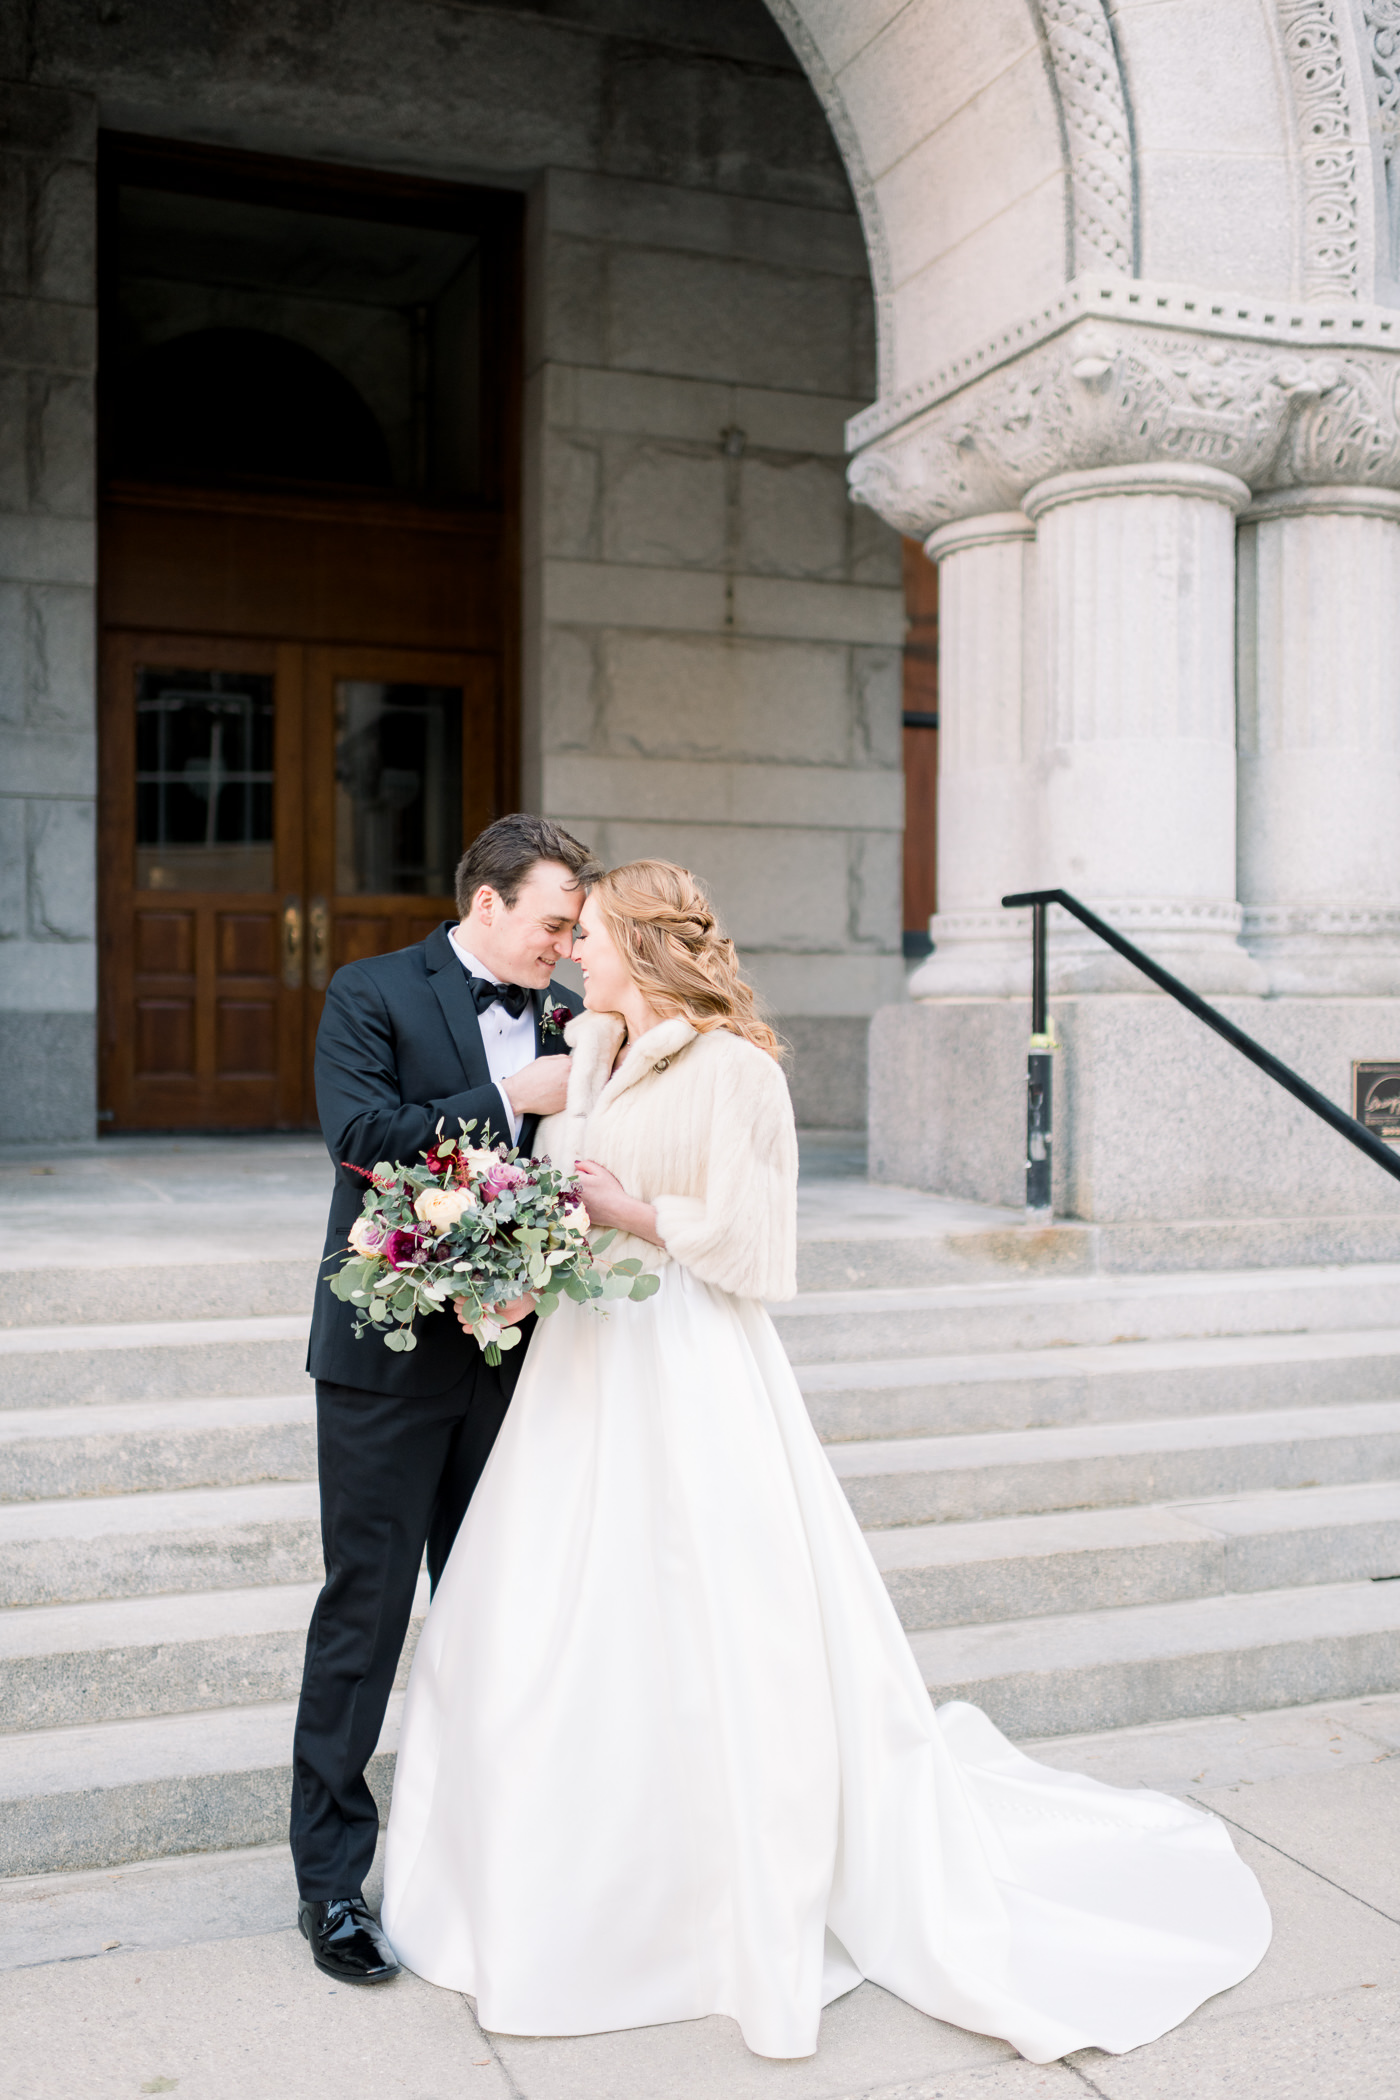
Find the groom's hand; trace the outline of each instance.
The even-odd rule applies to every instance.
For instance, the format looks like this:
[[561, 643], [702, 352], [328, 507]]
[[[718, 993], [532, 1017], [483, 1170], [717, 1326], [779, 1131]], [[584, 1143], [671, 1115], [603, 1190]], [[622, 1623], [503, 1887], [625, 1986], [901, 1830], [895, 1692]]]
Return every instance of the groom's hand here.
[[561, 1112], [566, 1104], [568, 1080], [571, 1057], [566, 1054], [538, 1058], [500, 1083], [517, 1117], [529, 1114], [545, 1116]]

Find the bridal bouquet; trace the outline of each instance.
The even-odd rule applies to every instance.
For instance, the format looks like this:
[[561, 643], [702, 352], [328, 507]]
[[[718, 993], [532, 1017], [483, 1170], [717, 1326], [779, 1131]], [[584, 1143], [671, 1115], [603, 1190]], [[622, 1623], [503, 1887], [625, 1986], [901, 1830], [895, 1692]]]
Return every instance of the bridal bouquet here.
[[421, 1167], [380, 1162], [367, 1178], [362, 1214], [349, 1232], [349, 1260], [327, 1281], [334, 1295], [356, 1308], [355, 1339], [372, 1326], [394, 1352], [416, 1348], [415, 1316], [442, 1311], [453, 1300], [462, 1300], [472, 1332], [492, 1366], [521, 1339], [520, 1328], [502, 1323], [499, 1308], [532, 1293], [541, 1317], [555, 1312], [563, 1295], [578, 1301], [619, 1298], [646, 1299], [659, 1288], [659, 1278], [632, 1258], [604, 1267], [594, 1258], [616, 1237], [611, 1231], [588, 1243], [589, 1218], [574, 1178], [542, 1159], [521, 1160], [502, 1145], [475, 1148], [466, 1142], [476, 1125], [459, 1121], [461, 1138], [443, 1138], [441, 1121]]

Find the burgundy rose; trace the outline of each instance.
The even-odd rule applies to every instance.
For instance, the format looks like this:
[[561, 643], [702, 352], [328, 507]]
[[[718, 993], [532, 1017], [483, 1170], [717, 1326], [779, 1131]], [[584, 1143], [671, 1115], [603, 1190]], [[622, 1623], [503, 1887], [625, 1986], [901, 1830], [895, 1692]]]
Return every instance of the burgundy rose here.
[[415, 1229], [396, 1228], [388, 1236], [383, 1249], [384, 1257], [395, 1270], [415, 1265], [422, 1257], [421, 1251], [425, 1238]]

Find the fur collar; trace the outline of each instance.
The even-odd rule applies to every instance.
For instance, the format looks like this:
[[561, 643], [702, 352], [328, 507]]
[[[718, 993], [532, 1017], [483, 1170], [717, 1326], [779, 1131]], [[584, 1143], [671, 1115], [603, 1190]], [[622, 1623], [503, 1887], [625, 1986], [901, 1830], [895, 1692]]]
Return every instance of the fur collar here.
[[570, 1113], [587, 1114], [615, 1098], [687, 1046], [698, 1034], [693, 1025], [681, 1016], [667, 1018], [630, 1045], [619, 1071], [608, 1076], [625, 1032], [620, 1015], [583, 1012], [567, 1025], [564, 1036], [573, 1054], [568, 1106]]

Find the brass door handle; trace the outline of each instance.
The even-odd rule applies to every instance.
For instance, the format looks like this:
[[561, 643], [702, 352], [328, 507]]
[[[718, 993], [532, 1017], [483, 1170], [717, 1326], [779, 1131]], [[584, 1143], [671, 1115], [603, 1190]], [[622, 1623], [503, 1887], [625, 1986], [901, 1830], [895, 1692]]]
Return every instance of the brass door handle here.
[[310, 945], [308, 979], [312, 990], [324, 991], [331, 973], [330, 928], [330, 914], [325, 898], [317, 897], [312, 899], [309, 912], [309, 931]]
[[300, 988], [302, 981], [303, 931], [300, 900], [295, 897], [287, 897], [282, 912], [282, 984], [291, 991]]

